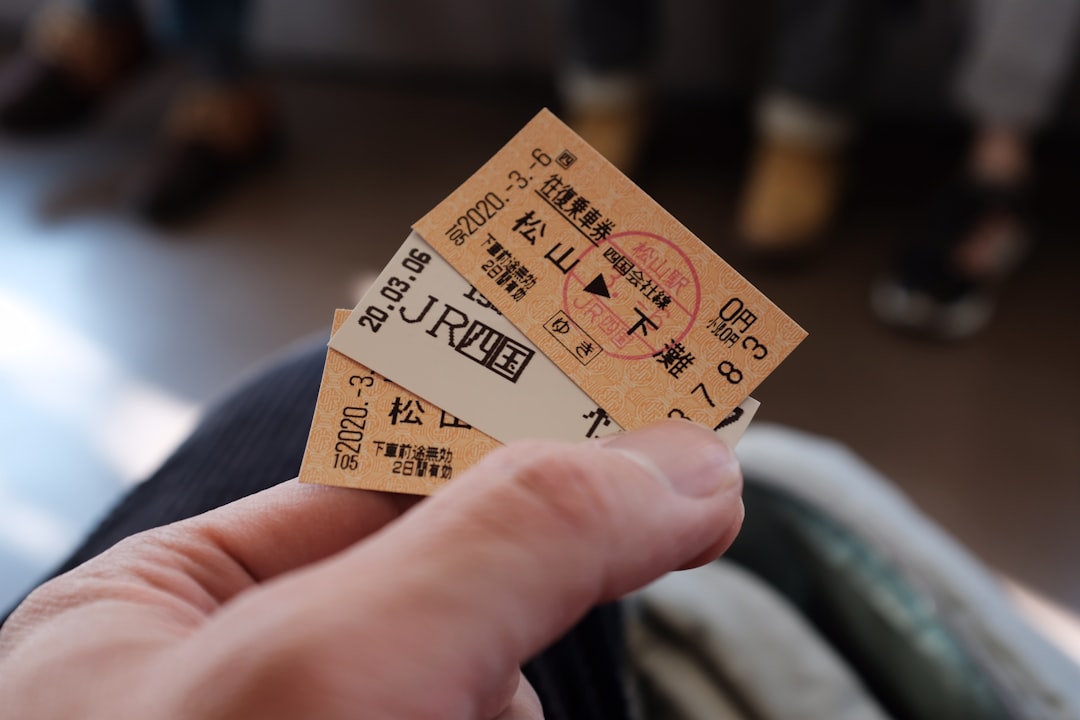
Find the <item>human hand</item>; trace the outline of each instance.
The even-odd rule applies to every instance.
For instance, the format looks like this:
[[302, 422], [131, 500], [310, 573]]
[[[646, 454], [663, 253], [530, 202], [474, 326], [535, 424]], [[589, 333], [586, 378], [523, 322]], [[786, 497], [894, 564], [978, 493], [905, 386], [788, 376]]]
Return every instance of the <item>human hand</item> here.
[[543, 717], [535, 695], [520, 675], [519, 666], [564, 633], [594, 605], [620, 597], [672, 569], [706, 563], [728, 547], [742, 523], [741, 477], [731, 452], [707, 429], [682, 421], [668, 421], [643, 430], [575, 446], [548, 442], [517, 443], [497, 450], [423, 504], [402, 496], [288, 483], [194, 518], [133, 536], [93, 560], [37, 589], [14, 613], [0, 633], [0, 716], [16, 718], [396, 718], [522, 719]]

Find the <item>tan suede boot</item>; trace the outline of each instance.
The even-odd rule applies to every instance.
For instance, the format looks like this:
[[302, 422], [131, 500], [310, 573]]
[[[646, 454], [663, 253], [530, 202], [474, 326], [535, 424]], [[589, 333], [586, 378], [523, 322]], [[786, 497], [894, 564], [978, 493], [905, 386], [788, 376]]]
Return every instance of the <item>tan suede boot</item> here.
[[843, 165], [838, 152], [827, 148], [805, 146], [798, 141], [762, 140], [756, 151], [738, 213], [737, 232], [746, 249], [755, 254], [774, 256], [799, 254], [813, 247], [833, 219], [841, 194]]
[[637, 73], [594, 74], [580, 69], [570, 72], [562, 78], [561, 87], [567, 123], [587, 142], [625, 174], [632, 175], [638, 168], [651, 124], [651, 107], [649, 85], [645, 78]]
[[847, 115], [798, 97], [781, 93], [772, 93], [765, 96], [758, 108], [759, 145], [754, 153], [737, 218], [737, 233], [745, 249], [751, 254], [776, 258], [801, 255], [814, 247], [833, 219], [840, 200], [844, 174], [843, 151], [852, 132], [852, 121]]

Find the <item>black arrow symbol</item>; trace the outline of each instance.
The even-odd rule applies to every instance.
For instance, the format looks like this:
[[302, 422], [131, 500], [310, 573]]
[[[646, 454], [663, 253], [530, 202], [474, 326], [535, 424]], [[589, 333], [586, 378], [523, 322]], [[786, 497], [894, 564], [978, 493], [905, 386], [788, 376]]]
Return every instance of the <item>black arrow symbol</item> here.
[[589, 284], [584, 287], [584, 291], [595, 295], [610, 299], [611, 295], [602, 274], [598, 274]]

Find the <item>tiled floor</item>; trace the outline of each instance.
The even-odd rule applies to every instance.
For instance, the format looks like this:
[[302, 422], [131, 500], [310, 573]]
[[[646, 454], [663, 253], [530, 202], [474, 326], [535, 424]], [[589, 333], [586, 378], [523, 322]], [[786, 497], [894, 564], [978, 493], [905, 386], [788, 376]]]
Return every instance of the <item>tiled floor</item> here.
[[[498, 92], [287, 78], [276, 83], [293, 142], [285, 163], [196, 225], [162, 233], [117, 213], [125, 180], [142, 155], [169, 82], [150, 82], [83, 136], [47, 145], [0, 144], [0, 605], [15, 597], [70, 547], [125, 486], [138, 480], [182, 436], [204, 404], [291, 341], [326, 329], [333, 308], [350, 304], [361, 275], [380, 269], [414, 220], [475, 169], [549, 97], [535, 86], [500, 87]], [[959, 348], [925, 344], [878, 327], [866, 308], [867, 285], [887, 260], [892, 238], [917, 230], [922, 193], [946, 171], [947, 133], [921, 131], [913, 137], [882, 129], [871, 133], [856, 164], [848, 212], [822, 256], [802, 269], [779, 272], [746, 267], [744, 272], [811, 332], [811, 338], [756, 394], [764, 404], [760, 417], [842, 440], [901, 486], [916, 502], [1004, 576], [1063, 607], [1080, 613], [1080, 382], [1080, 340], [1077, 336], [1080, 213], [1074, 208], [1070, 158], [1050, 158], [1054, 194], [1039, 203], [1043, 243], [1006, 297], [997, 322], [989, 333]], [[658, 128], [657, 148], [639, 182], [722, 255], [731, 251], [730, 215], [746, 134], [721, 109], [674, 103]]]

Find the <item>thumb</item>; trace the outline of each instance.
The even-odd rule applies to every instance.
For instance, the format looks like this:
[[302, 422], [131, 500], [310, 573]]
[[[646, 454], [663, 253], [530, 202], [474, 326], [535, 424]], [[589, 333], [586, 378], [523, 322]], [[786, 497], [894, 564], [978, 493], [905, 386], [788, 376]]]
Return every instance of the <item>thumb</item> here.
[[732, 452], [705, 427], [674, 420], [597, 443], [574, 446], [549, 443], [514, 444], [494, 454], [382, 536], [370, 547], [369, 563], [381, 555], [389, 567], [412, 569], [404, 576], [430, 586], [438, 579], [441, 614], [454, 616], [444, 632], [455, 633], [467, 617], [472, 624], [465, 632], [481, 628], [498, 631], [515, 661], [525, 660], [558, 636], [595, 604], [616, 598], [711, 551], [713, 558], [723, 549], [716, 544], [733, 539], [732, 526], [741, 519], [741, 476]]
[[544, 442], [513, 444], [496, 451], [433, 497], [367, 541], [281, 585], [292, 599], [302, 596], [303, 636], [291, 656], [328, 657], [324, 645], [334, 644], [334, 667], [349, 668], [340, 680], [358, 693], [356, 678], [368, 673], [380, 679], [376, 694], [394, 707], [386, 716], [423, 716], [426, 703], [435, 702], [440, 717], [472, 717], [498, 696], [508, 674], [568, 630], [592, 606], [618, 597], [673, 569], [717, 555], [732, 540], [741, 520], [741, 476], [731, 451], [707, 429], [684, 421], [670, 421], [638, 431], [578, 446]]

